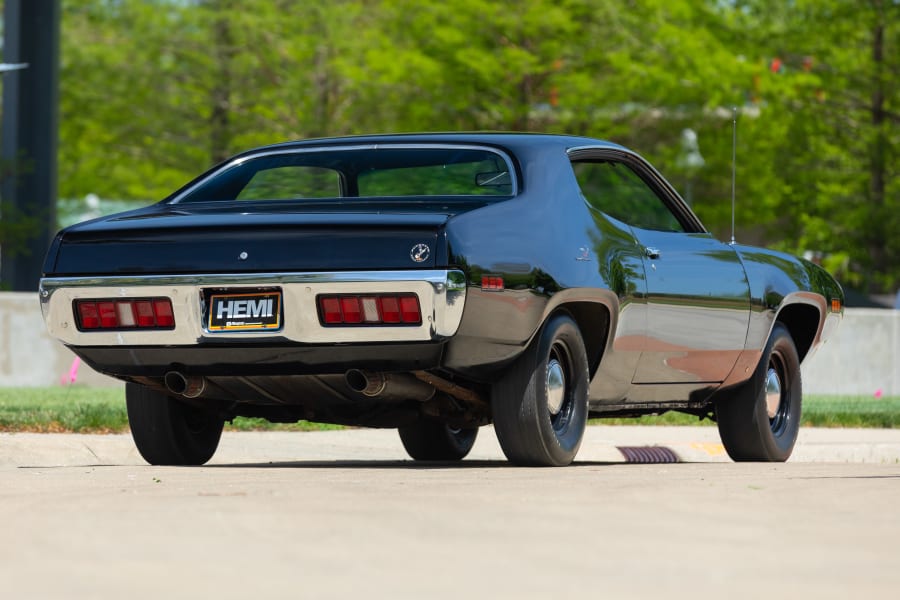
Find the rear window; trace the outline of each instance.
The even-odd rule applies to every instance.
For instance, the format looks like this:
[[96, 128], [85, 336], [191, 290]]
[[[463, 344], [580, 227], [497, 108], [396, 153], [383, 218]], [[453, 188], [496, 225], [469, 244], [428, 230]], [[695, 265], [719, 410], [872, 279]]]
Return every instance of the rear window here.
[[330, 148], [264, 153], [227, 164], [172, 201], [181, 203], [244, 200], [313, 200], [362, 197], [366, 198], [450, 196], [508, 197], [514, 194], [510, 160], [503, 154], [495, 150], [467, 147], [380, 147]]

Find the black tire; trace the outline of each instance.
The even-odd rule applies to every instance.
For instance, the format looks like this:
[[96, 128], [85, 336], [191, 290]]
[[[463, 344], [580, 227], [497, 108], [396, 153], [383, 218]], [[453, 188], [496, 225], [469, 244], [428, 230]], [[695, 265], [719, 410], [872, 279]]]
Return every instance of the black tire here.
[[399, 435], [405, 449], [411, 458], [420, 461], [457, 461], [462, 459], [469, 453], [475, 442], [478, 432], [478, 428], [460, 429], [454, 429], [439, 421], [427, 421], [423, 420], [412, 425], [399, 428]]
[[790, 333], [782, 323], [776, 323], [758, 366], [750, 380], [716, 403], [716, 414], [719, 432], [725, 449], [734, 461], [783, 462], [790, 457], [799, 432], [802, 404], [802, 386], [799, 356]]
[[525, 352], [492, 388], [492, 407], [495, 430], [504, 454], [514, 464], [532, 466], [565, 466], [573, 461], [582, 441], [587, 420], [587, 405], [589, 380], [588, 365], [582, 337], [576, 323], [567, 315], [557, 315], [548, 320], [536, 338]]
[[176, 400], [162, 393], [134, 383], [126, 383], [126, 401], [128, 417], [133, 439], [141, 456], [151, 465], [201, 465], [207, 462], [216, 451], [224, 425], [224, 419], [217, 414]]

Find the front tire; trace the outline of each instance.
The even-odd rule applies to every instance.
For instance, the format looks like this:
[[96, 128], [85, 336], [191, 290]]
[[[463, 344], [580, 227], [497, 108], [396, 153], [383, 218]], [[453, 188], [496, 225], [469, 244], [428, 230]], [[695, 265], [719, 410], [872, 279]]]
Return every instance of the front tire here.
[[399, 435], [405, 449], [411, 458], [418, 461], [457, 461], [463, 459], [469, 452], [473, 446], [477, 437], [478, 428], [456, 429], [438, 421], [420, 421], [412, 425], [399, 428]]
[[716, 403], [716, 415], [720, 436], [727, 452], [734, 461], [785, 462], [791, 454], [799, 432], [802, 398], [802, 386], [799, 356], [790, 333], [782, 323], [776, 323], [758, 366], [751, 379], [735, 390], [731, 396], [723, 398]]
[[589, 376], [587, 359], [582, 337], [574, 320], [562, 314], [550, 318], [527, 350], [492, 388], [492, 407], [495, 429], [502, 451], [513, 464], [533, 466], [565, 466], [573, 461], [582, 441], [586, 425]]
[[207, 462], [216, 451], [224, 426], [224, 419], [214, 412], [195, 407], [138, 384], [126, 383], [126, 403], [129, 422], [133, 439], [141, 456], [151, 465], [201, 465]]

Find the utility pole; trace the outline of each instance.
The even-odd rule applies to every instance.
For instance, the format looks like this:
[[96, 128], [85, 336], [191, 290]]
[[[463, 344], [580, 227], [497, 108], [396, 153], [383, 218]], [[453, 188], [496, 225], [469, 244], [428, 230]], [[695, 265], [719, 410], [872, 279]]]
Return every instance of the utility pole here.
[[16, 247], [0, 249], [0, 282], [3, 288], [18, 291], [37, 291], [44, 255], [56, 229], [60, 7], [60, 0], [4, 0], [3, 21], [3, 61], [10, 66], [28, 67], [11, 70], [3, 75], [2, 138], [0, 149], [3, 164], [12, 167], [12, 175], [4, 178], [0, 187], [4, 220], [24, 215], [36, 221], [36, 226], [25, 230], [24, 243]]

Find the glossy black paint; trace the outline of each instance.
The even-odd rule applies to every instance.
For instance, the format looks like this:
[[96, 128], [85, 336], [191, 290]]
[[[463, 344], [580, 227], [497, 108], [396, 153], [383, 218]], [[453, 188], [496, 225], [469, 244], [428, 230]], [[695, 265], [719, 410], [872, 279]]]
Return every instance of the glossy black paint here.
[[[170, 351], [163, 347], [72, 347], [97, 369], [124, 378], [157, 377], [172, 365], [197, 375], [251, 377], [336, 373], [344, 367], [393, 370], [428, 369], [471, 390], [484, 390], [523, 352], [550, 316], [564, 310], [576, 320], [583, 336], [591, 373], [590, 406], [592, 413], [636, 414], [673, 408], [703, 413], [718, 389], [740, 383], [751, 374], [776, 319], [791, 328], [802, 358], [830, 333], [841, 315], [831, 311], [832, 300], [844, 301], [840, 286], [818, 266], [781, 253], [715, 241], [674, 190], [650, 165], [624, 147], [580, 137], [518, 134], [425, 134], [400, 136], [374, 136], [297, 142], [269, 147], [280, 151], [347, 144], [462, 144], [494, 147], [508, 154], [517, 169], [518, 194], [510, 199], [389, 199], [307, 203], [275, 202], [213, 202], [185, 205], [171, 204], [190, 184], [161, 203], [139, 210], [78, 225], [59, 233], [45, 261], [45, 276], [122, 274], [213, 273], [460, 267], [469, 280], [461, 326], [450, 340], [426, 347], [393, 343], [388, 347], [216, 347], [200, 340], [198, 346]], [[570, 161], [587, 157], [620, 161], [634, 169], [684, 226], [684, 233], [640, 230], [594, 209], [584, 201]], [[426, 264], [412, 263], [408, 250], [417, 243], [427, 243], [435, 250]], [[502, 276], [504, 291], [481, 290], [482, 275]], [[276, 387], [242, 400], [264, 403]], [[337, 419], [316, 403], [320, 420]], [[302, 404], [303, 400], [291, 396], [282, 402]]]

